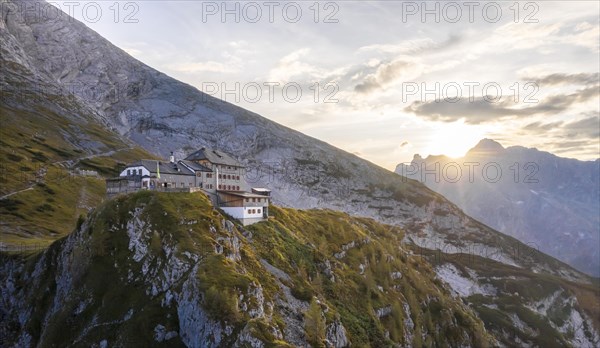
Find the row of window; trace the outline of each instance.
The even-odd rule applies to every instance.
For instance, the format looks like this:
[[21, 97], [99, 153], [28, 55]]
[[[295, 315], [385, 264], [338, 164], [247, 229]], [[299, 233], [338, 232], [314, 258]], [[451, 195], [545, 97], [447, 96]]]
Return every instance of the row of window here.
[[261, 214], [261, 209], [247, 209], [247, 212], [250, 214]]
[[[164, 182], [160, 182], [158, 185], [161, 187], [177, 187], [177, 186], [176, 182], [170, 182], [172, 183]], [[205, 185], [207, 189], [212, 189], [214, 185], [210, 184]], [[148, 187], [148, 181], [143, 181], [143, 184], [142, 182], [143, 187]], [[184, 182], [180, 182], [180, 187], [184, 188], [185, 187], [185, 183]], [[189, 182], [188, 185], [190, 187], [195, 187], [194, 183]], [[149, 186], [154, 187], [154, 182], [151, 182]], [[199, 187], [203, 187], [202, 183], [201, 182]]]
[[240, 180], [240, 176], [238, 175], [230, 175], [220, 174], [218, 175], [219, 179], [237, 180]]
[[[218, 175], [219, 179], [236, 180], [240, 181], [240, 176], [238, 175], [230, 175], [220, 174]], [[128, 169], [127, 171], [127, 175], [129, 176], [134, 175], [142, 175], [142, 169], [134, 169], [132, 170]], [[213, 177], [213, 173], [206, 173], [206, 178], [211, 178]], [[197, 172], [196, 176], [201, 177], [201, 172]]]
[[[229, 190], [240, 191], [240, 186], [230, 185], [223, 185], [219, 184], [218, 187], [219, 190]], [[212, 188], [212, 185], [211, 186]]]
[[[177, 187], [177, 183], [176, 182], [164, 183], [166, 182], [162, 182], [158, 184], [160, 185], [158, 186], [165, 187]], [[203, 187], [207, 189], [213, 189], [215, 185], [211, 184], [205, 184], [201, 183], [200, 182], [199, 187]], [[148, 181], [143, 181], [143, 187], [148, 187]], [[195, 187], [194, 183], [190, 182], [188, 184], [189, 187]], [[184, 182], [180, 182], [180, 187], [185, 187], [185, 183]], [[234, 190], [233, 186], [228, 186], [230, 190]], [[225, 185], [219, 185], [219, 189], [221, 186], [225, 187]], [[239, 190], [239, 186], [237, 186], [236, 189]]]
[[[263, 200], [263, 198], [251, 198], [252, 202], [262, 202]], [[250, 202], [250, 198], [246, 198], [245, 200], [246, 202]], [[267, 202], [267, 198], [264, 198], [264, 202]]]

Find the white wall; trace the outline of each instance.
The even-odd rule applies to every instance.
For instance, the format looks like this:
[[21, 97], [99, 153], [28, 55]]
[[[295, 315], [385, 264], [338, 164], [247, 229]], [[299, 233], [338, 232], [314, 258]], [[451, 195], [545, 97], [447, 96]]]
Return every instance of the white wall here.
[[[231, 216], [237, 219], [254, 218], [262, 218], [263, 214], [263, 208], [261, 207], [252, 207], [248, 208], [242, 207], [223, 207], [222, 210]], [[250, 208], [251, 209], [255, 209], [253, 210], [258, 211], [260, 208], [260, 213], [256, 212], [256, 213], [253, 214], [249, 213]]]
[[223, 207], [222, 210], [234, 218], [239, 219], [245, 218], [244, 213], [245, 212], [243, 207]]
[[142, 172], [142, 175], [146, 175], [150, 176], [150, 172], [143, 166], [135, 166], [133, 167], [128, 167], [123, 170], [120, 175], [121, 176], [127, 176], [127, 171], [129, 170], [131, 171], [135, 169], [138, 173], [141, 168]]

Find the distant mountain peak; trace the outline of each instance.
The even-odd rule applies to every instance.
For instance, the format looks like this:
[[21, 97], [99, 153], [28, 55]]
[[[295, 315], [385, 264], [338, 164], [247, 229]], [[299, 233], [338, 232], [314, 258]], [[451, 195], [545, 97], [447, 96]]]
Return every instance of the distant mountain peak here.
[[494, 153], [500, 153], [506, 150], [499, 142], [492, 139], [485, 138], [480, 140], [478, 144], [467, 152], [470, 154], [476, 153], [479, 154], [483, 153], [487, 154]]
[[414, 154], [412, 162], [422, 162], [423, 160], [422, 156], [419, 154]]

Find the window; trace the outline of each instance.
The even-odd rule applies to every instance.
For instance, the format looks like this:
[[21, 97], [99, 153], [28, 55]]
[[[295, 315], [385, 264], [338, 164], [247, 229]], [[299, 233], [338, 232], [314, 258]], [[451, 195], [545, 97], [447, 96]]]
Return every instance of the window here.
[[261, 209], [258, 209], [257, 212], [259, 214], [261, 214]]
[[235, 180], [240, 180], [240, 176], [239, 175], [235, 178], [238, 178]]
[[131, 172], [128, 168], [127, 173], [128, 176], [131, 175]]
[[222, 187], [222, 185], [218, 185], [218, 186], [219, 191]]
[[252, 198], [252, 202], [256, 202], [256, 198]]
[[222, 178], [222, 174], [220, 174], [218, 176], [220, 180]]
[[248, 202], [249, 202], [249, 198], [246, 198], [245, 201]]
[[236, 186], [236, 190], [239, 191], [240, 191], [240, 187], [238, 186]]

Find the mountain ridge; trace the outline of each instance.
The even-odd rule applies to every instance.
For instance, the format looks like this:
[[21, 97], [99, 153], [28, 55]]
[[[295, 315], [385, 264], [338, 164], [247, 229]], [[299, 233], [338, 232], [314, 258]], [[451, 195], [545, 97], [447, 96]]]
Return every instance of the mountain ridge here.
[[[465, 157], [452, 159], [442, 156], [416, 157], [410, 165], [399, 164], [396, 173], [421, 181], [454, 202], [469, 215], [506, 234], [514, 236], [523, 241], [529, 241], [539, 246], [541, 250], [595, 276], [600, 275], [600, 256], [596, 247], [600, 243], [599, 220], [596, 213], [600, 208], [597, 197], [600, 193], [600, 160], [582, 161], [557, 156], [548, 152], [517, 146], [511, 146], [499, 151], [489, 152], [477, 150], [468, 152]], [[484, 175], [483, 170], [487, 166], [494, 168], [489, 176]], [[437, 171], [438, 177], [425, 173], [424, 168]], [[454, 168], [461, 171], [463, 176], [455, 177]], [[499, 178], [494, 177], [496, 168], [501, 171]], [[443, 168], [452, 168], [447, 172], [444, 178]]]

